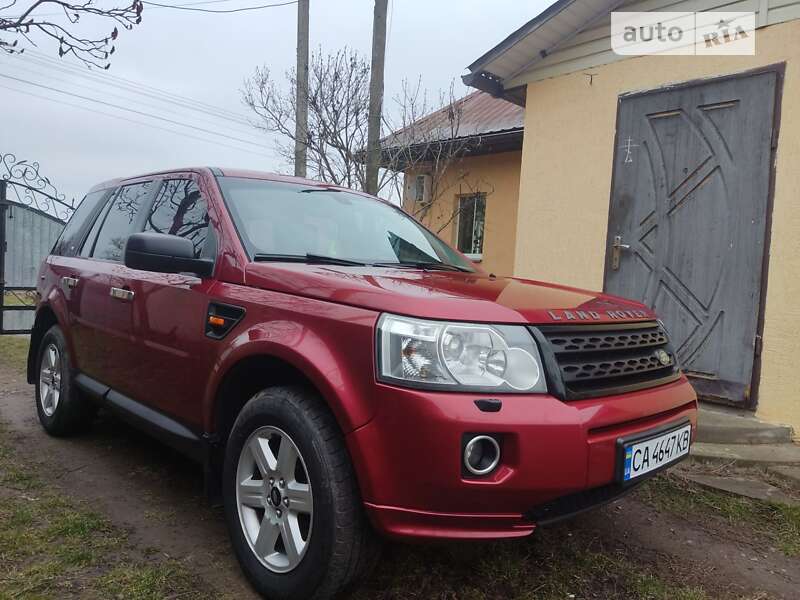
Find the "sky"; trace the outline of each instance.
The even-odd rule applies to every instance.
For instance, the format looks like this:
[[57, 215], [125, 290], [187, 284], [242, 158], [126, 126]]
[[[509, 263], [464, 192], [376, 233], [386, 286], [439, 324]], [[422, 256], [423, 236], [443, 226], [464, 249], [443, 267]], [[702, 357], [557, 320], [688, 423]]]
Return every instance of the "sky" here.
[[[73, 59], [58, 59], [57, 47], [46, 42], [20, 56], [0, 55], [0, 154], [12, 153], [19, 159], [40, 162], [41, 170], [65, 196], [80, 199], [91, 186], [103, 180], [174, 167], [206, 165], [286, 172], [289, 168], [274, 151], [274, 140], [247, 124], [252, 118], [241, 102], [241, 85], [259, 64], [280, 75], [295, 65], [297, 5], [230, 14], [211, 14], [145, 6], [142, 25], [120, 33], [109, 72], [90, 71]], [[400, 89], [403, 79], [421, 80], [434, 98], [455, 79], [458, 96], [471, 92], [459, 82], [466, 66], [548, 6], [552, 0], [390, 0], [385, 71], [385, 93], [388, 102]], [[327, 52], [348, 46], [370, 55], [373, 0], [310, 0], [310, 46]], [[236, 8], [270, 3], [274, 0], [222, 0], [206, 8]], [[108, 23], [92, 22], [92, 33], [107, 31]], [[19, 0], [16, 8], [4, 12], [16, 14], [32, 0]], [[163, 4], [186, 4], [189, 0], [158, 0]], [[125, 0], [96, 0], [100, 3], [123, 4]], [[199, 103], [213, 107], [200, 111], [191, 108]], [[83, 98], [67, 95], [40, 86], [63, 90]], [[94, 99], [114, 106], [100, 105]]]

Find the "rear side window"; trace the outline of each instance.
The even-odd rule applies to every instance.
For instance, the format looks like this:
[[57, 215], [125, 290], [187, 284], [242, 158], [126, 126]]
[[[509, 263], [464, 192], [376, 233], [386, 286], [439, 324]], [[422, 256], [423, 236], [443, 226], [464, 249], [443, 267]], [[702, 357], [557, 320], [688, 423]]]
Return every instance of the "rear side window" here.
[[165, 180], [156, 196], [144, 226], [144, 231], [174, 235], [189, 239], [194, 247], [194, 252], [196, 259], [202, 257], [209, 233], [209, 221], [207, 204], [195, 182], [187, 179]]
[[[122, 187], [107, 211], [90, 255], [103, 260], [122, 261], [125, 244], [129, 235], [134, 232], [138, 214], [143, 202], [147, 199], [152, 181]], [[91, 243], [91, 236], [87, 243]]]
[[60, 236], [53, 249], [53, 254], [64, 256], [76, 256], [87, 230], [99, 211], [101, 200], [106, 197], [108, 190], [99, 190], [88, 194], [78, 206]]

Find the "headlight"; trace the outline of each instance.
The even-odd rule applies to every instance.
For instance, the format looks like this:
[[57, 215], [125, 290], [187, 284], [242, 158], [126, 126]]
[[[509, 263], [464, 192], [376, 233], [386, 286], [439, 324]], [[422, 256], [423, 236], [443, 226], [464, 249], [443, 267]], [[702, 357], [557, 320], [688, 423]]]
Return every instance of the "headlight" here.
[[538, 350], [530, 333], [523, 326], [491, 325], [430, 321], [385, 314], [379, 320], [377, 325], [378, 373], [380, 380], [417, 387], [442, 388], [457, 391], [534, 392], [542, 393], [547, 391]]

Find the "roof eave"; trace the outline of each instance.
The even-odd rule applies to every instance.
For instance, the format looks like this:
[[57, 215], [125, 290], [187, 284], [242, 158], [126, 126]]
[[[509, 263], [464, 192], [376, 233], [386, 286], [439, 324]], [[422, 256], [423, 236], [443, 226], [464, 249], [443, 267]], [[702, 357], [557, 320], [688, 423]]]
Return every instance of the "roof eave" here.
[[520, 127], [507, 130], [447, 140], [435, 143], [417, 144], [405, 149], [404, 153], [408, 155], [408, 160], [401, 156], [392, 156], [392, 147], [382, 148], [381, 167], [388, 168], [390, 164], [394, 170], [403, 171], [413, 165], [426, 162], [426, 153], [434, 152], [434, 147], [440, 149], [459, 144], [458, 157], [476, 156], [521, 150], [524, 136], [524, 128]]
[[490, 73], [485, 71], [462, 75], [462, 80], [466, 86], [473, 87], [481, 91], [488, 93], [494, 97], [500, 98], [525, 108], [526, 95], [524, 90], [524, 86], [509, 89], [505, 89], [499, 79]]

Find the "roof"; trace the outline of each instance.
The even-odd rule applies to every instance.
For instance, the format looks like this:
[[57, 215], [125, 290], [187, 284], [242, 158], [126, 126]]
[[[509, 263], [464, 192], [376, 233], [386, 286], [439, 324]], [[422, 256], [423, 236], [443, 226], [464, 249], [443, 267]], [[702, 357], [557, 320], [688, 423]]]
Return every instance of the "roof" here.
[[556, 2], [480, 57], [467, 67], [470, 73], [462, 77], [465, 84], [490, 93], [495, 96], [502, 97], [524, 106], [525, 102], [524, 89], [506, 90], [503, 83], [527, 71], [565, 42], [576, 35], [583, 29], [609, 13], [624, 2], [624, 0], [557, 0]]
[[455, 131], [451, 125], [451, 120], [448, 115], [449, 110], [448, 106], [422, 117], [409, 125], [394, 132], [382, 140], [382, 145], [388, 147], [407, 142], [415, 143], [417, 140], [434, 141], [473, 137], [513, 130], [521, 130], [524, 125], [524, 108], [500, 98], [496, 98], [485, 92], [476, 91], [455, 102], [460, 112]]
[[[451, 118], [449, 106], [443, 108], [427, 115], [385, 137], [381, 142], [385, 155], [391, 154], [390, 149], [404, 147], [413, 151], [417, 147], [422, 153], [434, 142], [460, 142], [462, 149], [472, 155], [485, 154], [520, 149], [522, 145], [525, 109], [501, 98], [496, 98], [484, 92], [476, 91], [455, 102], [460, 114], [457, 119]], [[398, 157], [394, 155], [394, 162], [398, 162]]]
[[135, 182], [144, 179], [178, 174], [195, 173], [200, 174], [209, 173], [217, 177], [221, 176], [264, 180], [302, 185], [308, 187], [313, 187], [329, 189], [334, 188], [361, 194], [362, 192], [315, 180], [268, 172], [233, 168], [205, 167], [195, 167], [173, 168], [150, 172], [132, 176], [114, 178], [95, 185], [90, 192]]

